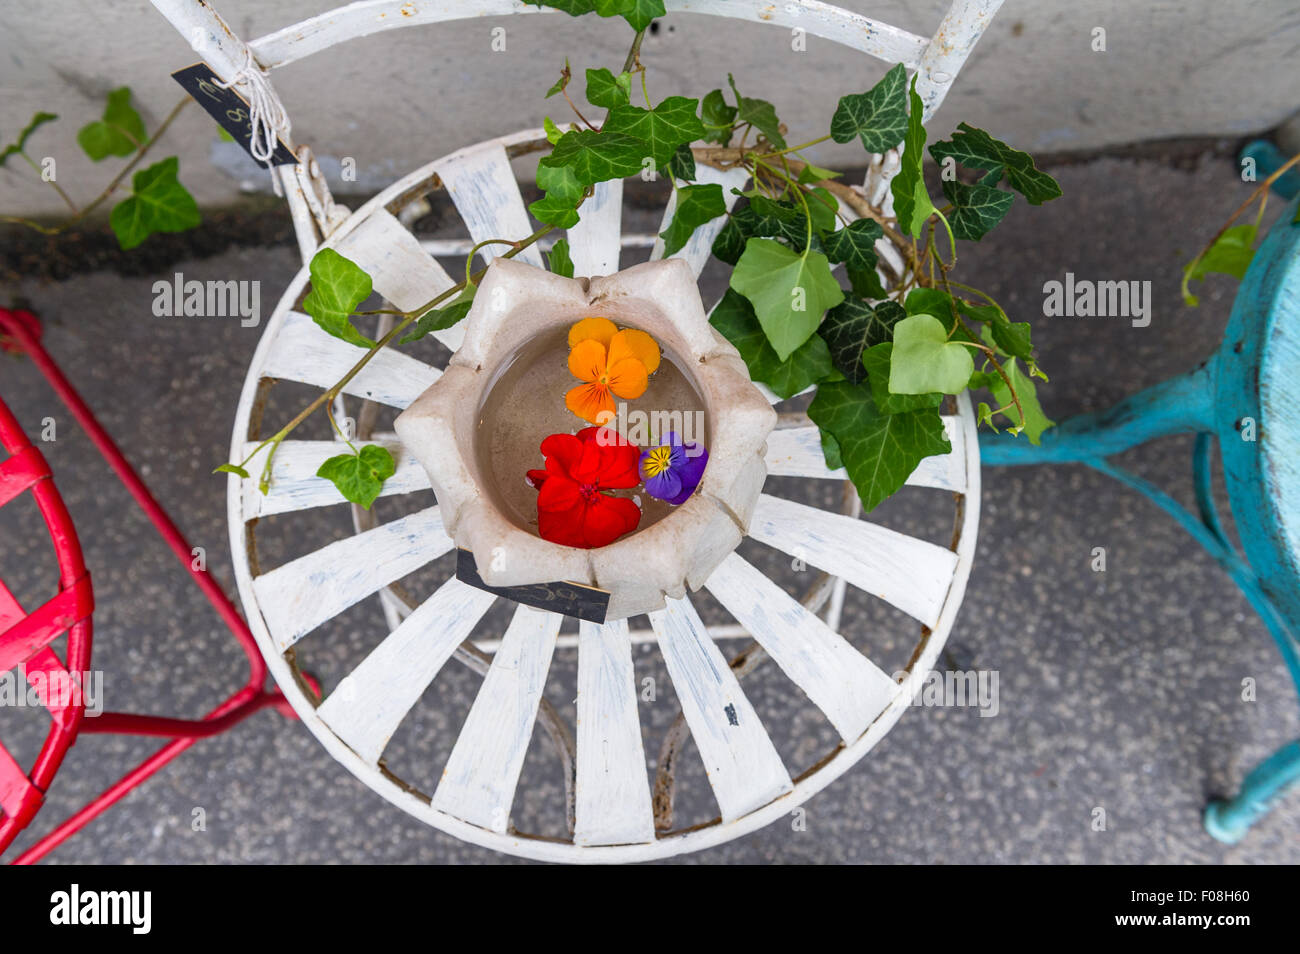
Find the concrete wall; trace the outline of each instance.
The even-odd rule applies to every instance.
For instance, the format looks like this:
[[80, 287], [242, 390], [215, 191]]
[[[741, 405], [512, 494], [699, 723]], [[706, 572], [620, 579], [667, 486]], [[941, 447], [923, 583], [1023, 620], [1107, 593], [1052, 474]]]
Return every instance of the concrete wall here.
[[[1244, 135], [1277, 125], [1300, 107], [1300, 7], [1295, 0], [1008, 0], [960, 77], [931, 131], [943, 134], [959, 120], [971, 121], [1028, 150], [1075, 151], [1177, 136]], [[394, 31], [350, 43], [275, 72], [274, 81], [293, 121], [294, 137], [327, 158], [353, 157], [359, 178], [349, 191], [375, 190], [411, 168], [454, 148], [538, 123], [547, 111], [563, 120], [563, 102], [541, 99], [567, 54], [577, 75], [588, 65], [620, 65], [632, 33], [623, 23], [553, 15], [480, 20]], [[167, 74], [195, 60], [189, 46], [145, 0], [0, 1], [0, 144], [8, 142], [37, 109], [57, 112], [61, 121], [40, 131], [30, 150], [57, 159], [58, 182], [81, 202], [91, 197], [110, 179], [121, 160], [107, 160], [97, 169], [75, 146], [76, 129], [99, 114], [106, 90], [130, 84], [152, 129], [181, 94]], [[735, 74], [743, 92], [774, 101], [795, 142], [824, 134], [839, 95], [868, 88], [883, 72], [884, 65], [812, 37], [805, 52], [793, 52], [787, 30], [677, 13], [665, 19], [643, 47], [654, 99], [671, 94], [700, 95]], [[214, 123], [197, 108], [189, 108], [174, 127], [157, 155], [180, 154], [182, 179], [204, 204], [218, 204], [270, 182], [233, 145], [218, 142]], [[322, 0], [215, 0], [215, 5], [238, 35], [253, 38], [335, 6]], [[62, 203], [25, 165], [13, 160], [0, 173], [0, 210], [13, 214], [58, 213]], [[948, 3], [943, 0], [842, 0], [842, 5], [924, 35], [932, 33]], [[861, 164], [861, 150], [831, 143], [812, 150], [812, 159], [828, 166]], [[506, 51], [492, 52], [490, 29], [506, 26]], [[1106, 52], [1091, 50], [1096, 27], [1106, 29]]]

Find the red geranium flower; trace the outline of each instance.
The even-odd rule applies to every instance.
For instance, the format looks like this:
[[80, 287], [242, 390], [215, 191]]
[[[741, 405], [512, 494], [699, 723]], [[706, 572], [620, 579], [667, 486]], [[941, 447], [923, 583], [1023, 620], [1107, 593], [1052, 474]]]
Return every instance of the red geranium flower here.
[[529, 470], [528, 481], [539, 490], [538, 507], [539, 534], [544, 540], [578, 548], [596, 548], [606, 546], [637, 527], [642, 512], [631, 499], [610, 496], [602, 491], [636, 487], [641, 482], [638, 470], [640, 449], [609, 428], [587, 427], [576, 435], [552, 434], [539, 446], [545, 457], [545, 470]]

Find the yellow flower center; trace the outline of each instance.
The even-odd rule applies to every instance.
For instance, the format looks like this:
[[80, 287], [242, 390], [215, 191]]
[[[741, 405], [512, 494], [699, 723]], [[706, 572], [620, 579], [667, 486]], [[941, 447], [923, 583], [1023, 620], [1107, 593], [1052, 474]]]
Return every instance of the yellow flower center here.
[[651, 450], [645, 465], [645, 472], [650, 476], [656, 476], [669, 469], [671, 458], [671, 448], [663, 446]]

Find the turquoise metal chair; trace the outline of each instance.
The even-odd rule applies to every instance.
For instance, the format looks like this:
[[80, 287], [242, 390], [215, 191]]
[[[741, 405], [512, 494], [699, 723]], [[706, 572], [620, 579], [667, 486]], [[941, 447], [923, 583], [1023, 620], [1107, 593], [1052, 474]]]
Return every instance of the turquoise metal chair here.
[[[981, 438], [981, 461], [987, 466], [1082, 462], [1141, 492], [1171, 515], [1220, 563], [1256, 609], [1276, 643], [1300, 694], [1300, 383], [1300, 223], [1295, 223], [1297, 182], [1282, 178], [1273, 188], [1292, 201], [1265, 238], [1240, 286], [1222, 344], [1214, 355], [1187, 374], [1144, 390], [1106, 411], [1077, 416], [1044, 433], [1040, 447], [1010, 435], [985, 433]], [[1300, 780], [1300, 742], [1287, 743], [1249, 773], [1234, 799], [1211, 801], [1204, 814], [1205, 830], [1222, 842], [1235, 843]], [[1157, 437], [1195, 433], [1192, 463], [1197, 513], [1192, 513], [1160, 488], [1111, 462], [1110, 457]], [[1216, 438], [1242, 550], [1232, 545], [1222, 526], [1211, 493], [1211, 445]], [[1262, 166], [1273, 159], [1256, 149]]]

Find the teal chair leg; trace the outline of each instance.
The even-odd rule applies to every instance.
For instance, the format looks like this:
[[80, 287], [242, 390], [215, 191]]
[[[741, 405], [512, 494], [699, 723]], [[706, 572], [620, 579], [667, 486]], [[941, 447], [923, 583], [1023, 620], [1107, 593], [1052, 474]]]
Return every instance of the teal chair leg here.
[[[1219, 360], [1217, 356], [1191, 372], [1138, 393], [1106, 411], [1076, 416], [1043, 433], [1041, 445], [1032, 445], [1024, 437], [981, 432], [981, 463], [990, 467], [1072, 462], [1084, 463], [1144, 494], [1181, 524], [1226, 571], [1261, 616], [1284, 660], [1297, 691], [1300, 695], [1300, 653], [1295, 633], [1286, 618], [1261, 587], [1256, 573], [1227, 538], [1212, 499], [1210, 455]], [[1220, 841], [1234, 843], [1288, 791], [1300, 782], [1300, 741], [1284, 747], [1249, 773], [1238, 796], [1229, 801], [1216, 800], [1207, 807], [1203, 821], [1207, 832]], [[1158, 437], [1194, 432], [1193, 477], [1198, 512], [1194, 515], [1163, 490], [1111, 461], [1107, 458]]]
[[1263, 817], [1286, 793], [1300, 784], [1300, 740], [1284, 746], [1254, 769], [1246, 778], [1238, 795], [1230, 800], [1216, 800], [1209, 803], [1204, 814], [1204, 827], [1211, 836], [1223, 843], [1234, 844], [1241, 840], [1254, 822]]

